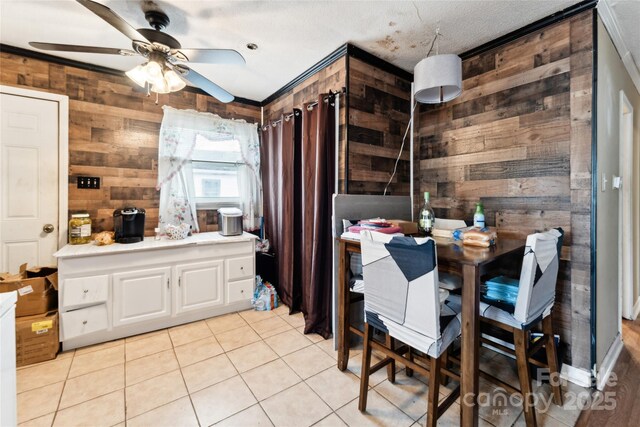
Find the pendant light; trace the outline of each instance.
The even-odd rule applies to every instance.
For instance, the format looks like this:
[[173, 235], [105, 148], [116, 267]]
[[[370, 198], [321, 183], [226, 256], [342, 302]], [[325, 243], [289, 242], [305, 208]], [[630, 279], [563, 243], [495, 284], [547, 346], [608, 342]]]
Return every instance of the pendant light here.
[[[422, 103], [435, 104], [449, 101], [459, 96], [462, 90], [462, 66], [460, 56], [453, 54], [446, 54], [438, 55], [438, 49], [437, 40], [440, 35], [439, 29], [436, 29], [436, 33], [426, 58], [422, 59], [414, 68], [414, 97], [416, 101]], [[434, 45], [436, 42], [436, 55], [429, 56]]]

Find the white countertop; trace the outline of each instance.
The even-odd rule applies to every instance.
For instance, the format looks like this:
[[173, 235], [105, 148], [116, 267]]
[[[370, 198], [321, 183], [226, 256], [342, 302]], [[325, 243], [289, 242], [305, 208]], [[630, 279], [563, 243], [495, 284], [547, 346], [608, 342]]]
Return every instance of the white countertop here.
[[10, 292], [0, 293], [0, 317], [6, 312], [16, 303], [17, 299], [17, 291], [12, 291]]
[[198, 233], [181, 240], [171, 240], [165, 237], [158, 241], [153, 237], [145, 237], [144, 241], [136, 243], [126, 244], [115, 243], [110, 245], [98, 246], [93, 243], [78, 245], [66, 245], [53, 255], [57, 258], [69, 258], [91, 256], [103, 254], [111, 254], [150, 250], [172, 248], [193, 245], [202, 245], [219, 244], [252, 241], [258, 238], [254, 235], [246, 232], [241, 235], [235, 236], [223, 236], [216, 232], [207, 232], [203, 233]]

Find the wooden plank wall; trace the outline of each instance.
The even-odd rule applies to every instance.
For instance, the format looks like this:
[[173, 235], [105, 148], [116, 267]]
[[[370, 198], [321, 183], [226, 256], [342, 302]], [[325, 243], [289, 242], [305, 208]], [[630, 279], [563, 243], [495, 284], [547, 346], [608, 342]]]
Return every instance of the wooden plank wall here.
[[[211, 112], [226, 118], [244, 119], [253, 123], [260, 122], [260, 108], [238, 103], [223, 104], [211, 97], [186, 90], [166, 95], [160, 95], [159, 104], [155, 104], [155, 96], [147, 97], [145, 93], [126, 77], [90, 71], [6, 53], [0, 54], [0, 84], [69, 95], [69, 213], [86, 210], [90, 213], [95, 231], [113, 230], [112, 210], [128, 205], [145, 208], [147, 212], [145, 234], [152, 235], [158, 220], [159, 193], [155, 189], [157, 176], [158, 138], [162, 117], [162, 105], [166, 104], [176, 108]], [[202, 231], [209, 231], [217, 229], [215, 212], [204, 211], [197, 213]], [[100, 190], [77, 189], [77, 176], [97, 176], [101, 178]]]
[[[411, 82], [383, 70], [356, 58], [349, 58], [349, 99], [348, 194], [382, 194], [392, 174], [394, 167], [410, 117]], [[387, 191], [390, 195], [408, 195], [410, 191], [410, 134], [407, 138], [394, 178]]]
[[587, 11], [491, 51], [463, 61], [463, 93], [458, 99], [440, 106], [421, 106], [419, 112], [419, 186], [421, 191], [431, 191], [436, 216], [472, 220], [475, 202], [484, 203], [487, 224], [498, 228], [499, 236], [523, 238], [534, 231], [560, 226], [566, 230], [554, 312], [554, 326], [566, 350], [564, 360], [576, 367], [590, 369], [590, 246], [592, 71], [592, 11]]
[[[346, 87], [346, 58], [342, 57], [325, 68], [319, 71], [309, 78], [265, 106], [263, 110], [265, 125], [270, 121], [279, 120], [283, 114], [288, 114], [292, 112], [294, 108], [302, 108], [303, 104], [316, 101], [321, 93], [327, 93], [330, 91], [339, 91]], [[340, 192], [344, 192], [345, 185], [346, 133], [346, 122], [345, 95], [340, 95], [339, 151], [339, 188]]]

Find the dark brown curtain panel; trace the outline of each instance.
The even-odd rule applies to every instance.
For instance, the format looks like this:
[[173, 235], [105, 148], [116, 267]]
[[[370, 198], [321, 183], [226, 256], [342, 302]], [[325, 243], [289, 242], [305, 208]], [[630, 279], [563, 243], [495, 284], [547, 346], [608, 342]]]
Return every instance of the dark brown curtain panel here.
[[323, 93], [315, 106], [307, 104], [302, 111], [303, 118], [301, 164], [302, 186], [301, 190], [302, 212], [301, 236], [302, 250], [302, 310], [305, 316], [305, 333], [318, 333], [327, 339], [331, 334], [331, 286], [332, 272], [331, 207], [334, 184], [335, 132], [335, 112], [333, 103]]
[[301, 114], [297, 109], [297, 115], [287, 119], [283, 117], [274, 123], [270, 123], [262, 128], [261, 158], [262, 170], [264, 223], [266, 239], [268, 238], [275, 254], [278, 274], [278, 281], [274, 285], [282, 301], [293, 311], [299, 311], [301, 302], [300, 269], [300, 262], [296, 253], [296, 247], [301, 244], [295, 240], [299, 233], [299, 224], [294, 221], [296, 209], [294, 204], [299, 203], [299, 189], [296, 193], [295, 175], [296, 165], [296, 147], [300, 146]]
[[327, 339], [331, 334], [332, 243], [331, 230], [332, 195], [334, 190], [335, 132], [335, 107], [327, 95], [320, 95], [317, 104], [305, 104], [303, 110], [294, 110], [294, 114], [288, 121], [285, 117], [262, 128], [262, 172], [265, 232], [275, 252], [278, 268], [279, 283], [275, 284], [282, 301], [290, 307], [290, 312], [302, 311], [305, 318], [305, 333], [318, 333]]

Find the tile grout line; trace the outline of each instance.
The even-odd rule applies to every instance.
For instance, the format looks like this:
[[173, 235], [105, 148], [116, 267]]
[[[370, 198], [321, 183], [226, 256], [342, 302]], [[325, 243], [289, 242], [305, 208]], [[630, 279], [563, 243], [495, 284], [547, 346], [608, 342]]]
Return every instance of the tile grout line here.
[[73, 360], [75, 359], [76, 355], [76, 351], [74, 348], [71, 358], [71, 362], [70, 362], [66, 377], [64, 381], [63, 387], [60, 394], [54, 415], [53, 420], [52, 418], [51, 426], [53, 426], [57, 417], [58, 413], [60, 409], [60, 405], [64, 391], [66, 387], [73, 364]]
[[[202, 426], [202, 423], [200, 421], [199, 417], [192, 399], [191, 394], [188, 387], [182, 371], [182, 367], [179, 362], [178, 363], [180, 374], [188, 396], [191, 407], [196, 418], [196, 420], [199, 426]], [[178, 360], [177, 355], [176, 353], [175, 355], [175, 347], [173, 347], [174, 355], [176, 358], [176, 360]], [[210, 332], [213, 334], [212, 330]]]

